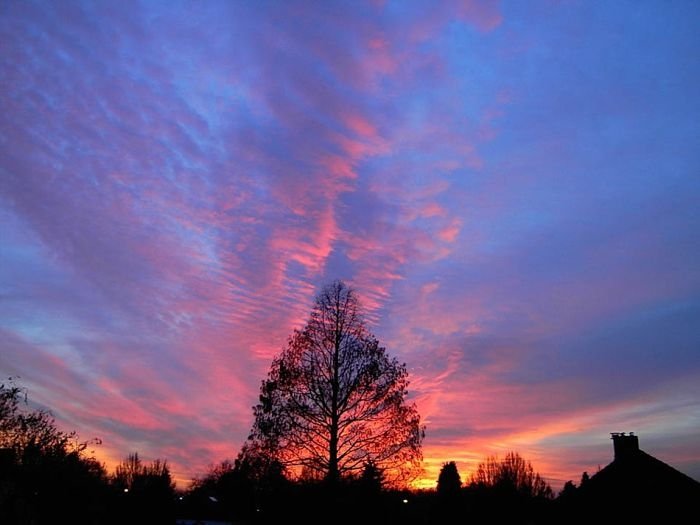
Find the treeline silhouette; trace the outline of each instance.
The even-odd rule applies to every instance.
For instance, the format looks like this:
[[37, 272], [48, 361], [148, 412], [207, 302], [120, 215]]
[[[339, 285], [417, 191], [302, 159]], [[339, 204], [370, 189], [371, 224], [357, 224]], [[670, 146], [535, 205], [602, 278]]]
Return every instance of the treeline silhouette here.
[[176, 490], [166, 460], [143, 461], [136, 452], [125, 457], [110, 474], [94, 456], [94, 448], [100, 440], [81, 441], [75, 432], [59, 431], [49, 411], [29, 409], [26, 391], [11, 380], [0, 385], [0, 525], [84, 524], [89, 525], [201, 523], [215, 521], [237, 525], [306, 523], [429, 525], [447, 523], [543, 524], [566, 523], [619, 523], [625, 521], [679, 523], [695, 511], [700, 497], [700, 483], [638, 449], [637, 436], [615, 433], [615, 460], [591, 477], [584, 471], [578, 484], [568, 481], [558, 496], [528, 461], [515, 452], [487, 458], [463, 481], [455, 461], [444, 463], [433, 490], [406, 490], [392, 483], [378, 464], [367, 460], [361, 471], [334, 478], [315, 475], [315, 470], [303, 470], [293, 477], [280, 461], [247, 441], [234, 461], [226, 460], [212, 467], [185, 490]]
[[103, 464], [97, 460], [91, 447], [100, 444], [99, 440], [81, 441], [75, 432], [66, 433], [58, 429], [51, 414], [44, 410], [30, 410], [27, 401], [27, 392], [11, 378], [0, 386], [0, 523], [24, 525], [65, 523], [74, 524], [106, 524], [129, 523], [172, 524], [175, 520], [176, 492], [166, 461], [156, 460], [149, 464], [143, 464], [136, 453], [129, 455], [110, 476]]
[[245, 445], [235, 461], [224, 461], [213, 467], [186, 490], [177, 491], [166, 461], [159, 458], [147, 464], [135, 453], [130, 454], [110, 473], [93, 455], [99, 440], [81, 441], [75, 432], [67, 433], [58, 429], [49, 411], [29, 409], [26, 390], [10, 380], [0, 385], [0, 523], [7, 524], [173, 524], [177, 519], [222, 521], [239, 524], [294, 522], [301, 519], [304, 523], [389, 523], [422, 524], [439, 523], [448, 518], [478, 519], [508, 516], [511, 523], [528, 523], [542, 516], [552, 499], [551, 490], [532, 469], [531, 465], [514, 452], [503, 461], [489, 457], [464, 486], [454, 462], [445, 464], [438, 480], [437, 490], [420, 491], [400, 489], [386, 483], [382, 469], [369, 460], [359, 472], [331, 482], [326, 478], [309, 475], [289, 479], [282, 464]]
[[455, 462], [444, 463], [437, 482], [437, 490], [402, 490], [385, 486], [381, 472], [368, 463], [360, 475], [345, 477], [339, 483], [331, 484], [326, 480], [286, 480], [279, 469], [255, 472], [240, 456], [235, 462], [225, 461], [214, 467], [203, 477], [196, 480], [183, 498], [181, 508], [183, 515], [196, 516], [201, 519], [249, 523], [278, 523], [302, 521], [306, 523], [368, 523], [435, 524], [453, 521], [464, 523], [548, 523], [553, 505], [553, 491], [522, 457], [512, 451], [502, 461], [495, 457], [487, 458], [469, 480], [463, 484]]

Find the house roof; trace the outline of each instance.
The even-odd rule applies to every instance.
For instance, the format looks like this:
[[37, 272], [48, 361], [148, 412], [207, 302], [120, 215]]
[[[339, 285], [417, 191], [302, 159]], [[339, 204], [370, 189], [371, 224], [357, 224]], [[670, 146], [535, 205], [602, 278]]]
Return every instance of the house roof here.
[[632, 494], [638, 496], [653, 496], [657, 498], [663, 495], [675, 499], [679, 496], [688, 495], [695, 495], [700, 498], [700, 483], [660, 460], [641, 450], [637, 450], [616, 459], [592, 477], [583, 489], [590, 493], [608, 493], [613, 497], [619, 497], [625, 494]]
[[567, 520], [572, 523], [613, 523], [628, 522], [651, 523], [670, 523], [683, 522], [684, 516], [690, 512], [697, 512], [697, 505], [700, 500], [700, 483], [665, 463], [638, 448], [638, 440], [636, 436], [612, 435], [615, 442], [615, 458], [612, 462], [581, 485], [574, 496], [562, 502], [562, 510]]

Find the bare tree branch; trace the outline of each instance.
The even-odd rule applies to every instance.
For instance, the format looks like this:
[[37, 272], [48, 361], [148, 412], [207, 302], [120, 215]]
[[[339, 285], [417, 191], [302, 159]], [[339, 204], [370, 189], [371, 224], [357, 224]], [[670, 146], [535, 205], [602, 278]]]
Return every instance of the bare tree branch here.
[[250, 438], [288, 468], [300, 466], [318, 471], [331, 481], [361, 470], [365, 464], [371, 463], [381, 470], [387, 482], [403, 483], [414, 474], [421, 459], [421, 445], [424, 433], [416, 407], [406, 403], [408, 380], [406, 366], [391, 358], [367, 328], [355, 293], [340, 280], [325, 287], [318, 295], [308, 321], [304, 328], [293, 333], [281, 355], [274, 359], [268, 377], [261, 384], [260, 402], [254, 409], [255, 420]]

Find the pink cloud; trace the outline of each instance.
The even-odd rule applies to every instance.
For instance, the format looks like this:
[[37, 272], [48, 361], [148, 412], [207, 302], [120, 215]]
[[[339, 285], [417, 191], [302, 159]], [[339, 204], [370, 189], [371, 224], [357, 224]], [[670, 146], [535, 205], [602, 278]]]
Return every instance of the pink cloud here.
[[491, 31], [498, 27], [503, 21], [498, 1], [488, 0], [462, 0], [458, 7], [459, 13], [459, 17], [472, 24], [480, 30], [486, 32]]
[[361, 115], [357, 114], [348, 114], [344, 116], [343, 120], [346, 126], [354, 133], [364, 139], [369, 140], [377, 140], [379, 135], [375, 126], [367, 119]]
[[421, 216], [426, 218], [439, 217], [443, 217], [447, 214], [447, 210], [442, 206], [434, 202], [429, 202], [424, 206], [420, 212]]
[[396, 52], [391, 49], [391, 44], [388, 39], [381, 36], [377, 36], [369, 39], [367, 43], [367, 55], [363, 60], [363, 66], [369, 70], [372, 76], [377, 76], [384, 77], [392, 75], [398, 71], [400, 58]]
[[320, 165], [324, 166], [332, 177], [352, 179], [357, 179], [357, 174], [355, 171], [355, 167], [352, 160], [341, 156], [333, 155], [325, 155], [319, 162]]
[[448, 225], [441, 229], [438, 233], [438, 237], [442, 240], [446, 242], [451, 243], [455, 241], [461, 230], [461, 220], [457, 218], [453, 218], [453, 220]]
[[455, 0], [442, 3], [426, 12], [420, 13], [420, 17], [411, 27], [411, 39], [418, 41], [423, 41], [435, 36], [445, 25], [456, 19], [468, 24], [482, 32], [489, 32], [501, 25], [502, 19], [498, 2], [487, 0]]

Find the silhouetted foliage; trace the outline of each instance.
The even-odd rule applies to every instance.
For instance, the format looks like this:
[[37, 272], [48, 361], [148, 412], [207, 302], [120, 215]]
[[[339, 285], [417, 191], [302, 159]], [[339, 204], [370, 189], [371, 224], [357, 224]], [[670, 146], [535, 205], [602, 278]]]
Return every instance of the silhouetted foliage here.
[[453, 521], [464, 518], [464, 500], [462, 490], [462, 481], [456, 463], [453, 461], [443, 463], [438, 477], [436, 489], [431, 514], [435, 518], [430, 522], [439, 523], [444, 523]]
[[285, 470], [285, 466], [273, 455], [266, 454], [266, 450], [259, 448], [255, 442], [250, 441], [245, 443], [236, 459], [234, 466], [234, 470], [247, 479], [259, 486], [270, 486], [286, 482]]
[[115, 467], [115, 472], [112, 477], [112, 482], [115, 487], [122, 491], [127, 492], [133, 489], [135, 483], [138, 477], [142, 475], [143, 469], [143, 465], [137, 453], [134, 453], [129, 455], [119, 464]]
[[580, 482], [580, 487], [584, 487], [588, 483], [590, 479], [589, 475], [585, 470], [582, 474], [582, 476]]
[[374, 462], [370, 460], [365, 464], [359, 479], [359, 484], [364, 492], [371, 494], [381, 492], [383, 486], [384, 478], [382, 471], [377, 466]]
[[552, 489], [533, 468], [530, 462], [525, 460], [517, 452], [509, 452], [502, 461], [494, 456], [489, 457], [484, 462], [479, 464], [475, 472], [470, 479], [470, 484], [482, 487], [491, 487], [506, 491], [510, 491], [527, 497], [552, 499], [553, 495]]
[[235, 461], [224, 461], [211, 468], [204, 477], [193, 480], [191, 488], [176, 501], [173, 484], [167, 462], [159, 459], [145, 464], [135, 452], [124, 459], [109, 478], [103, 466], [87, 453], [88, 443], [79, 441], [76, 434], [59, 431], [49, 411], [29, 409], [26, 391], [11, 381], [0, 385], [0, 524], [38, 524], [66, 523], [91, 525], [144, 524], [173, 524], [176, 507], [180, 518], [223, 520], [240, 524], [270, 524], [303, 522], [307, 525], [332, 523], [424, 525], [450, 522], [527, 524], [536, 523], [619, 523], [623, 521], [666, 523], [681, 523], [694, 513], [700, 497], [700, 483], [638, 449], [625, 449], [612, 463], [591, 477], [584, 471], [578, 488], [572, 480], [565, 484], [556, 501], [552, 501], [552, 490], [528, 462], [512, 451], [502, 460], [491, 456], [480, 464], [464, 488], [455, 462], [442, 464], [436, 491], [408, 491], [384, 486], [384, 468], [369, 457], [359, 470], [347, 470], [330, 485], [326, 472], [305, 464], [305, 474], [292, 481], [286, 478], [286, 467], [277, 454], [268, 454], [267, 441], [251, 439], [245, 444]]
[[111, 480], [120, 498], [119, 512], [124, 519], [134, 523], [171, 523], [174, 518], [174, 509], [175, 487], [166, 461], [157, 459], [148, 464], [143, 464], [137, 453], [132, 453], [116, 467]]
[[565, 483], [565, 484], [559, 494], [559, 498], [569, 498], [574, 496], [577, 490], [576, 486], [571, 479]]
[[205, 491], [211, 495], [215, 495], [221, 485], [226, 483], [226, 482], [234, 473], [234, 464], [229, 460], [224, 460], [216, 465], [211, 466], [206, 474], [200, 478], [194, 478], [190, 486], [189, 492], [192, 493], [199, 491]]
[[444, 497], [453, 497], [459, 493], [462, 484], [460, 475], [456, 464], [453, 460], [449, 462], [444, 463], [439, 474], [437, 482], [437, 493]]
[[282, 503], [293, 488], [284, 475], [284, 467], [275, 459], [264, 454], [249, 442], [244, 445], [234, 462], [227, 460], [211, 467], [205, 476], [193, 480], [191, 487], [184, 496], [184, 501], [181, 505], [189, 515], [202, 518], [232, 521], [248, 521], [254, 518], [259, 522], [264, 515], [266, 520], [270, 520], [279, 513], [288, 512]]
[[87, 453], [90, 442], [80, 442], [75, 432], [68, 433], [58, 430], [51, 414], [45, 410], [29, 410], [26, 390], [19, 387], [12, 378], [0, 385], [0, 523], [57, 523], [61, 522], [86, 523], [104, 515], [104, 501], [107, 496], [106, 473], [103, 466]]
[[255, 513], [255, 483], [240, 472], [229, 459], [218, 464], [211, 467], [204, 477], [194, 479], [184, 498], [186, 500], [184, 505], [186, 515], [209, 519], [232, 521], [247, 519]]
[[281, 355], [274, 359], [267, 379], [262, 382], [259, 404], [254, 409], [255, 420], [249, 441], [251, 447], [299, 474], [303, 470], [308, 478], [321, 477], [335, 484], [343, 477], [357, 475], [370, 460], [381, 469], [389, 483], [406, 482], [415, 473], [421, 459], [421, 445], [424, 433], [416, 407], [406, 403], [408, 375], [405, 365], [389, 357], [367, 328], [355, 293], [342, 282], [336, 281], [324, 288], [317, 297], [309, 319], [304, 328], [295, 331]]
[[492, 522], [527, 523], [542, 521], [551, 506], [553, 493], [551, 488], [533, 468], [531, 464], [515, 452], [509, 452], [502, 461], [493, 455], [480, 464], [470, 478], [466, 491], [470, 504], [472, 516], [478, 521], [487, 519]]

